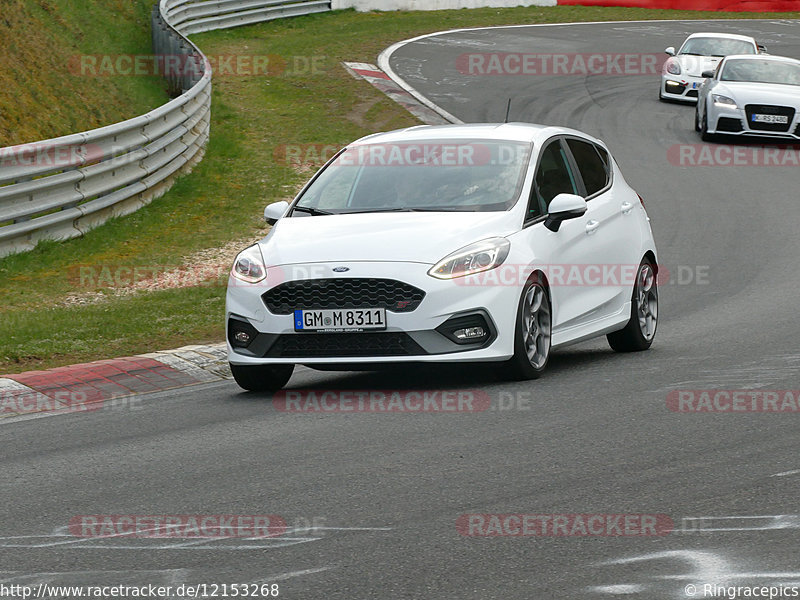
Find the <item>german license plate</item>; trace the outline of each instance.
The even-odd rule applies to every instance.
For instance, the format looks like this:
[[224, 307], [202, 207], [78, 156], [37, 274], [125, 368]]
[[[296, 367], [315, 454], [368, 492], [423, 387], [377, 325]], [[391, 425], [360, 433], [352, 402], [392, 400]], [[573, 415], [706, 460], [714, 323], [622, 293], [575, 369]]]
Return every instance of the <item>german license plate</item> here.
[[337, 309], [313, 310], [295, 309], [294, 314], [294, 327], [295, 331], [358, 332], [369, 330], [386, 330], [386, 311], [382, 308], [365, 308], [363, 309]]
[[788, 123], [788, 116], [784, 115], [757, 114], [756, 114], [753, 114], [751, 118], [753, 122], [767, 123], [786, 124]]

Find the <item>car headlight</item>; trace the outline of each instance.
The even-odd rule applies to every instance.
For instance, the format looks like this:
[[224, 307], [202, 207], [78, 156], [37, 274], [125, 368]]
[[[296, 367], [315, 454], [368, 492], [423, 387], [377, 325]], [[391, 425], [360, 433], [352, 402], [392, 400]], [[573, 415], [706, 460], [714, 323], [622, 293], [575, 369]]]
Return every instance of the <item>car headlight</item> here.
[[430, 276], [440, 279], [451, 279], [489, 270], [502, 264], [508, 255], [510, 248], [510, 243], [506, 238], [496, 237], [471, 244], [449, 255], [440, 261], [427, 272]]
[[712, 99], [715, 105], [722, 106], [730, 108], [737, 108], [736, 102], [732, 99], [726, 96], [716, 94], [712, 94]]
[[680, 64], [677, 60], [673, 59], [669, 59], [666, 63], [665, 68], [668, 74], [679, 75], [682, 73]]
[[235, 259], [231, 274], [235, 277], [249, 283], [256, 283], [262, 280], [266, 277], [266, 268], [260, 248], [258, 244], [251, 246], [239, 253]]

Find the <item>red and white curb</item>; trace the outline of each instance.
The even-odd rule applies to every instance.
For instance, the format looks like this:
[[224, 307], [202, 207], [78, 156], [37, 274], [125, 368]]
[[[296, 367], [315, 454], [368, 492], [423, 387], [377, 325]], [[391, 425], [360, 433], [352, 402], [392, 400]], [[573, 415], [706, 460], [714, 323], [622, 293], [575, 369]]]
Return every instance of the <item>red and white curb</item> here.
[[73, 412], [99, 409], [104, 402], [141, 394], [224, 380], [231, 377], [227, 359], [226, 345], [222, 344], [190, 345], [173, 350], [79, 364], [40, 371], [31, 371], [0, 377], [0, 418], [50, 412]]
[[399, 104], [424, 123], [430, 125], [442, 125], [452, 122], [434, 109], [426, 105], [377, 66], [367, 63], [345, 62], [343, 64], [347, 71], [356, 78], [365, 80]]

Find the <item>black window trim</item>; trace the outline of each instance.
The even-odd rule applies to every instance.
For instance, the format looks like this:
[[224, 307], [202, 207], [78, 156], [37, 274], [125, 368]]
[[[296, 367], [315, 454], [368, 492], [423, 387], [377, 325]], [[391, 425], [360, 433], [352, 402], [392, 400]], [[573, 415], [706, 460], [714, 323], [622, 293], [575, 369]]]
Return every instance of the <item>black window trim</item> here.
[[585, 196], [585, 188], [582, 177], [576, 167], [573, 159], [571, 153], [566, 145], [564, 134], [557, 134], [544, 141], [541, 146], [542, 151], [538, 153], [536, 164], [533, 170], [531, 185], [531, 189], [528, 200], [526, 204], [526, 217], [523, 224], [523, 228], [545, 221], [549, 214], [546, 206], [543, 214], [537, 216], [532, 218], [527, 217], [528, 208], [532, 198], [536, 193], [536, 177], [544, 150], [554, 141], [558, 141], [567, 161], [567, 165], [573, 172], [575, 178], [575, 182], [579, 189], [579, 195]]
[[[607, 149], [600, 146], [605, 153], [608, 159], [604, 160], [602, 154], [597, 152], [598, 144], [588, 139], [575, 135], [567, 134], [562, 137], [562, 144], [566, 147], [571, 164], [578, 174], [584, 194], [583, 195], [587, 203], [593, 199], [606, 192], [613, 186], [613, 169], [610, 163], [612, 159], [610, 152]], [[591, 145], [597, 153], [601, 161], [605, 165], [607, 177], [607, 181], [605, 186], [596, 192], [590, 195], [586, 194], [586, 186], [583, 180], [583, 175], [566, 141], [567, 138], [577, 140]]]

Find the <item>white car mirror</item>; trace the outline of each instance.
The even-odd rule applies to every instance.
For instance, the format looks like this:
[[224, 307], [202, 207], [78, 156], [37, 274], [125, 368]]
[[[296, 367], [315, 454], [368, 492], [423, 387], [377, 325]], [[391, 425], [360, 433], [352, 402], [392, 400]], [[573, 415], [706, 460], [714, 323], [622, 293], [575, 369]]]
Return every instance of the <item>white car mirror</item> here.
[[544, 223], [546, 227], [552, 231], [557, 232], [562, 222], [566, 220], [577, 218], [585, 214], [588, 208], [585, 199], [577, 195], [573, 194], [562, 193], [555, 196], [549, 205], [547, 218]]
[[665, 53], [670, 56], [674, 56], [676, 52], [674, 47], [670, 46], [665, 49]]
[[264, 217], [267, 223], [274, 226], [278, 220], [283, 217], [289, 205], [289, 203], [285, 201], [280, 201], [275, 203], [274, 203], [267, 206], [264, 211]]

